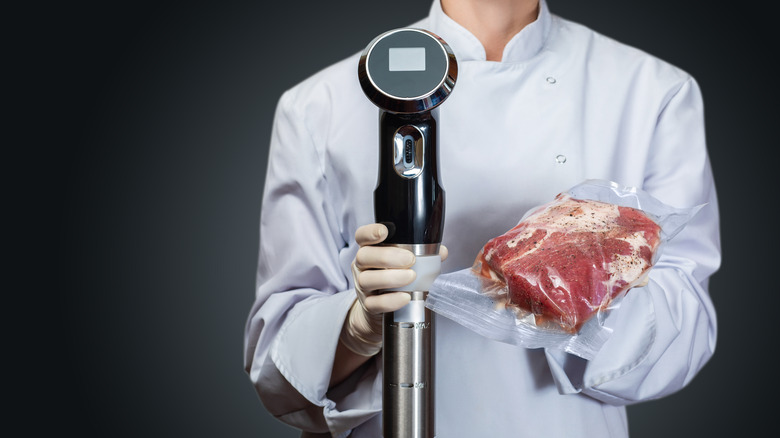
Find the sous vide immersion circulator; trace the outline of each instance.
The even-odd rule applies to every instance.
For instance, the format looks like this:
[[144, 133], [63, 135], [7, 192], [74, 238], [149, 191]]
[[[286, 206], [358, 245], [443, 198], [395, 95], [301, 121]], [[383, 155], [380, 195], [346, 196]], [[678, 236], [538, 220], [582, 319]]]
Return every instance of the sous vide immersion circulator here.
[[385, 438], [429, 438], [435, 436], [434, 417], [434, 327], [432, 313], [424, 305], [429, 287], [440, 272], [439, 248], [442, 240], [445, 207], [444, 193], [439, 176], [437, 124], [439, 106], [451, 92], [457, 79], [457, 62], [452, 49], [440, 38], [427, 30], [405, 28], [388, 31], [376, 37], [363, 52], [358, 65], [358, 75], [361, 86], [366, 95], [379, 109], [379, 174], [374, 196], [375, 221], [387, 225], [389, 235], [382, 245], [392, 245], [410, 250], [415, 254], [417, 278], [411, 285], [395, 289], [411, 293], [411, 302], [397, 311], [384, 314], [383, 337], [383, 432]]

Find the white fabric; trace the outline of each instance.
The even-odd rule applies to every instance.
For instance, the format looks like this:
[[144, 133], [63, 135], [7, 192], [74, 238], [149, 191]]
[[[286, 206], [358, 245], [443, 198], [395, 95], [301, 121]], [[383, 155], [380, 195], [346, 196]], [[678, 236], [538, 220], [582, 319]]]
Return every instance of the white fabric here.
[[[488, 62], [478, 39], [444, 14], [435, 0], [428, 18], [412, 26], [431, 30], [450, 44], [459, 59], [459, 76], [452, 96], [442, 105], [439, 120], [441, 174], [446, 196], [444, 243], [451, 253], [441, 272], [449, 272], [469, 267], [485, 241], [510, 229], [529, 208], [550, 201], [556, 194], [590, 177], [643, 188], [664, 202], [679, 207], [708, 204], [666, 248], [646, 287], [632, 291], [608, 321], [615, 333], [595, 359], [589, 362], [555, 351], [529, 350], [487, 340], [440, 316], [436, 319], [436, 424], [438, 437], [624, 437], [629, 433], [624, 405], [671, 394], [687, 384], [715, 351], [716, 316], [707, 291], [707, 279], [721, 264], [716, 195], [705, 144], [702, 99], [696, 82], [684, 72], [649, 55], [549, 13], [543, 1], [538, 20], [524, 29], [507, 44], [502, 62]], [[262, 210], [257, 295], [246, 329], [246, 368], [266, 408], [279, 419], [309, 432], [358, 437], [381, 437], [381, 374], [376, 357], [338, 388], [327, 389], [335, 348], [344, 318], [355, 297], [350, 266], [357, 250], [353, 235], [358, 226], [373, 222], [373, 191], [376, 181], [378, 111], [363, 94], [357, 81], [357, 54], [312, 76], [281, 96], [275, 120]]]

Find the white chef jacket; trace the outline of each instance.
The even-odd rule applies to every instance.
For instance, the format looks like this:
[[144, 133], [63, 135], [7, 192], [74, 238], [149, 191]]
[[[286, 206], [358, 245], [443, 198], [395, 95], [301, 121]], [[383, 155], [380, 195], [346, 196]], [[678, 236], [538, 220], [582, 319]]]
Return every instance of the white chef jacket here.
[[[716, 194], [705, 144], [702, 99], [697, 83], [685, 72], [641, 51], [616, 42], [585, 27], [550, 14], [543, 0], [538, 17], [506, 45], [501, 62], [486, 61], [484, 49], [476, 37], [444, 14], [438, 0], [433, 1], [429, 17], [413, 25], [441, 36], [454, 49], [460, 69], [452, 95], [440, 107], [439, 121], [441, 181], [447, 196], [443, 242], [450, 251], [443, 273], [470, 267], [483, 243], [513, 227], [529, 208], [552, 200], [555, 195], [584, 180], [595, 177], [641, 188], [675, 208], [707, 204], [664, 249], [646, 287], [632, 290], [606, 323], [615, 332], [593, 360], [587, 361], [559, 351], [522, 348], [486, 339], [443, 317], [437, 315], [435, 384], [436, 426], [438, 437], [625, 437], [628, 433], [625, 405], [668, 395], [684, 387], [713, 354], [716, 340], [716, 315], [707, 290], [708, 278], [721, 264]], [[358, 86], [357, 54], [312, 76], [282, 95], [275, 115], [262, 210], [256, 299], [247, 323], [245, 342], [246, 369], [266, 408], [277, 418], [302, 430], [342, 437], [381, 437], [381, 354], [346, 381], [329, 391], [328, 384], [340, 330], [355, 295], [350, 265], [358, 248], [353, 235], [359, 226], [374, 222], [372, 198], [377, 179], [378, 111]]]

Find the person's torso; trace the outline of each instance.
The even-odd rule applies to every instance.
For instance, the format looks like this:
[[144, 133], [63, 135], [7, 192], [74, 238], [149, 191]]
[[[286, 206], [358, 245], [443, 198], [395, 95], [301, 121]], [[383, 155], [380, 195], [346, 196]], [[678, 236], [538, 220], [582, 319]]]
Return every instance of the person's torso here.
[[[682, 81], [683, 73], [651, 57], [600, 36], [580, 26], [554, 17], [549, 41], [537, 55], [523, 63], [460, 62], [457, 83], [451, 96], [440, 106], [438, 127], [441, 180], [446, 195], [444, 241], [451, 255], [443, 265], [443, 273], [470, 267], [485, 242], [513, 227], [528, 209], [550, 201], [559, 193], [588, 178], [608, 179], [629, 186], [642, 186], [656, 118], [675, 81]], [[584, 437], [627, 436], [625, 408], [604, 405], [586, 396], [558, 394], [542, 350], [528, 350], [482, 338], [450, 320], [438, 316], [436, 342], [436, 398], [438, 437], [513, 436]], [[357, 80], [356, 55], [318, 74], [296, 91], [313, 95], [299, 98], [308, 105], [309, 129], [315, 139], [327, 183], [329, 206], [346, 245], [341, 258], [346, 277], [355, 252], [354, 231], [361, 225], [373, 222], [373, 192], [377, 180], [378, 140], [378, 109], [363, 95]], [[377, 436], [382, 415], [352, 431], [354, 437]]]

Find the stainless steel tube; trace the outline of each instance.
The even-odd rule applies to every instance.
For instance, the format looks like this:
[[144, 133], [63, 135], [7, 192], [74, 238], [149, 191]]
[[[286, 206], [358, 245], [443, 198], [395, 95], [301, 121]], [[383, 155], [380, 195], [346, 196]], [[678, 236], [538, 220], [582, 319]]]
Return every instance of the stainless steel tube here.
[[434, 423], [434, 407], [433, 358], [434, 326], [431, 311], [424, 307], [424, 301], [420, 299], [411, 301], [410, 306], [422, 307], [423, 318], [417, 321], [396, 321], [395, 312], [384, 314], [384, 351], [383, 432], [385, 438], [431, 438], [435, 436]]
[[431, 438], [435, 437], [434, 362], [434, 353], [435, 327], [432, 313], [425, 305], [427, 290], [440, 271], [440, 259], [438, 253], [438, 245], [435, 245], [436, 255], [419, 255], [413, 268], [418, 274], [417, 280], [405, 288], [411, 295], [412, 300], [404, 308], [384, 315], [383, 339], [383, 438]]

